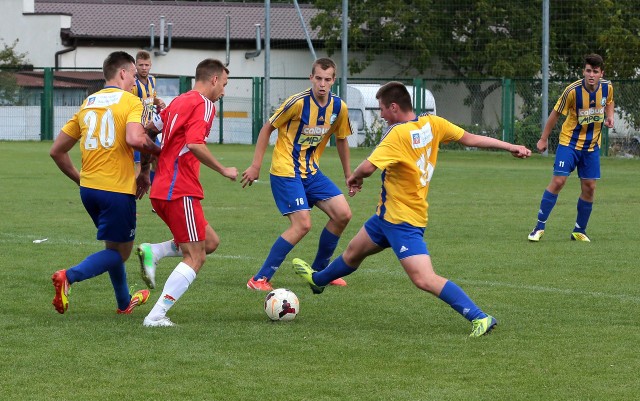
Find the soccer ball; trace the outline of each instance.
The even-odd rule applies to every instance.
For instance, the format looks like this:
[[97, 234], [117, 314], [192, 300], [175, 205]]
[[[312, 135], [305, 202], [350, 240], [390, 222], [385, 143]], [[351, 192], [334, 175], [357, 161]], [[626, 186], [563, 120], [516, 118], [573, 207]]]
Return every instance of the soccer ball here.
[[296, 295], [290, 290], [282, 288], [278, 288], [268, 293], [264, 302], [264, 310], [269, 318], [274, 321], [290, 321], [295, 318], [299, 311], [299, 301]]

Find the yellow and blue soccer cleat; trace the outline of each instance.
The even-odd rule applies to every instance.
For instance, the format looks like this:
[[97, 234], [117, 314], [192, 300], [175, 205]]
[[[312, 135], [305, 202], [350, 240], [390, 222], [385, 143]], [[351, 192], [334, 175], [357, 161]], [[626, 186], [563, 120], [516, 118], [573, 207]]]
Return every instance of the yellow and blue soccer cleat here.
[[571, 240], [573, 241], [590, 242], [591, 242], [589, 238], [586, 234], [587, 233], [577, 232], [572, 232], [571, 236]]
[[319, 294], [323, 292], [325, 288], [324, 286], [319, 286], [314, 283], [312, 276], [315, 271], [311, 267], [310, 265], [301, 259], [295, 257], [292, 262], [294, 271], [297, 275], [305, 280], [309, 285], [311, 289], [314, 294]]
[[472, 320], [473, 328], [472, 332], [469, 336], [473, 338], [482, 336], [489, 333], [496, 326], [498, 322], [493, 316], [488, 315], [484, 318]]

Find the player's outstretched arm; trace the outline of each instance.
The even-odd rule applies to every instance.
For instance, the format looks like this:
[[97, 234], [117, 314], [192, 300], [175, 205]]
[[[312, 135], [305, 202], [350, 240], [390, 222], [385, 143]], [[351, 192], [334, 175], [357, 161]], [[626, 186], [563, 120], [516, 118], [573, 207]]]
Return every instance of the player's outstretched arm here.
[[513, 144], [493, 138], [469, 133], [465, 131], [465, 132], [458, 142], [466, 146], [482, 148], [494, 148], [508, 151], [515, 157], [522, 158], [526, 158], [531, 155], [531, 151], [527, 148], [525, 146]]
[[211, 153], [208, 148], [206, 144], [186, 144], [187, 147], [200, 162], [208, 167], [233, 181], [236, 181], [238, 175], [238, 171], [236, 167], [226, 167], [221, 164]]
[[268, 120], [260, 130], [257, 141], [252, 163], [242, 174], [241, 184], [244, 189], [247, 185], [251, 186], [255, 180], [259, 178], [260, 171], [263, 159], [271, 134], [276, 128]]

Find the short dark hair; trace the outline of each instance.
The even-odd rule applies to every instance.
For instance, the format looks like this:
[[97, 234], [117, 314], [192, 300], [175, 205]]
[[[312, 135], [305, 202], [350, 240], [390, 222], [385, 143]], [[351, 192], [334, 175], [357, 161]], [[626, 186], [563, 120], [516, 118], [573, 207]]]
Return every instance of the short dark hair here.
[[208, 81], [211, 77], [216, 76], [221, 76], [223, 71], [229, 74], [229, 71], [220, 60], [208, 58], [200, 62], [197, 66], [195, 76], [196, 81]]
[[123, 51], [116, 51], [109, 54], [103, 63], [103, 73], [106, 81], [113, 79], [121, 68], [123, 68], [128, 64], [135, 64], [135, 59], [129, 54]]
[[149, 52], [145, 50], [141, 50], [137, 52], [135, 60], [150, 60], [151, 58], [151, 56]]
[[411, 97], [405, 85], [400, 82], [392, 81], [381, 86], [376, 93], [376, 99], [380, 100], [387, 108], [393, 103], [395, 103], [399, 106], [401, 110], [407, 112], [413, 109]]
[[322, 70], [326, 70], [330, 68], [334, 68], [334, 72], [333, 76], [335, 77], [336, 72], [337, 68], [335, 63], [332, 59], [328, 58], [318, 58], [320, 59], [316, 59], [312, 65], [312, 69], [311, 74], [314, 74], [316, 66], [319, 66]]
[[591, 67], [598, 68], [602, 71], [604, 71], [604, 62], [603, 58], [599, 55], [594, 53], [595, 54], [590, 54], [585, 56], [584, 59], [584, 63], [586, 68], [586, 65], [590, 65]]

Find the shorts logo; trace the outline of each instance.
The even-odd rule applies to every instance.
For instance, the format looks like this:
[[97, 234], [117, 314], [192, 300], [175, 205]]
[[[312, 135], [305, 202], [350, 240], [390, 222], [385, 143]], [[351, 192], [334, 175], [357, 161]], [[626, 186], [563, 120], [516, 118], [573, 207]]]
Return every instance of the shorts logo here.
[[399, 253], [403, 253], [409, 250], [408, 248], [403, 245], [404, 246], [401, 246]]

